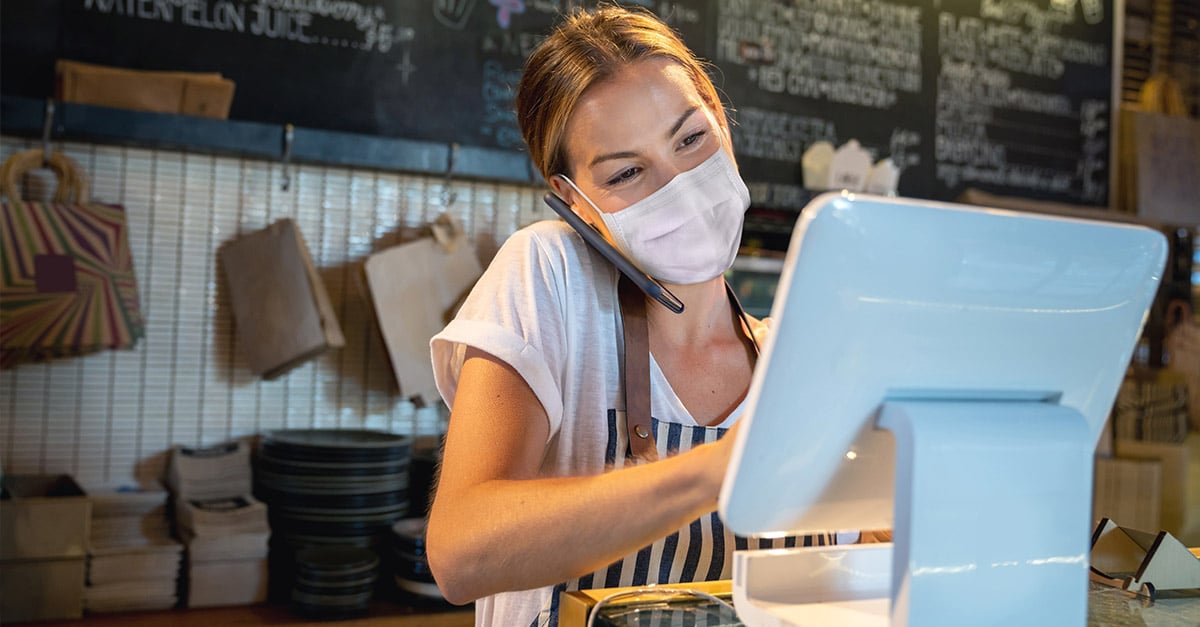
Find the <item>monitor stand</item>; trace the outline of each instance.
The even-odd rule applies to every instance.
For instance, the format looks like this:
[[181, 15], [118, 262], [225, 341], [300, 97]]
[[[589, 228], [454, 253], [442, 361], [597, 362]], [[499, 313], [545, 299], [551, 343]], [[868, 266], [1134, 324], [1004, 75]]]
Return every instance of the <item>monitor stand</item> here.
[[749, 626], [882, 625], [923, 627], [985, 625], [1080, 627], [1086, 625], [1093, 439], [1081, 413], [1052, 402], [994, 399], [983, 400], [903, 400], [883, 403], [877, 425], [894, 433], [896, 445], [896, 480], [893, 543], [735, 552], [734, 557], [734, 601], [740, 619]]

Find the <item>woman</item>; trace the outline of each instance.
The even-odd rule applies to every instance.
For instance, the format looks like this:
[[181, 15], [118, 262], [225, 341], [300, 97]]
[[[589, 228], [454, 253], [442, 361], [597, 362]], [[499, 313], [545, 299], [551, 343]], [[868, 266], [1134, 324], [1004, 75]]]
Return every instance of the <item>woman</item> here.
[[735, 256], [749, 195], [735, 168], [726, 115], [704, 68], [671, 30], [649, 14], [610, 7], [571, 16], [529, 57], [516, 97], [519, 122], [531, 156], [556, 193], [644, 270], [667, 285], [687, 306], [679, 315], [651, 301], [646, 303], [651, 370], [651, 407], [659, 462], [637, 464], [628, 453], [621, 379], [622, 328], [617, 272], [563, 222], [540, 222], [517, 232], [506, 242], [454, 320], [432, 342], [436, 381], [452, 412], [437, 493], [432, 506], [427, 538], [431, 568], [446, 598], [457, 604], [477, 599], [477, 625], [555, 625], [560, 590], [730, 578], [729, 551], [741, 541], [726, 533], [714, 511], [734, 438], [721, 438], [739, 417], [757, 353], [753, 337], [766, 329], [764, 323], [742, 317], [722, 278]]

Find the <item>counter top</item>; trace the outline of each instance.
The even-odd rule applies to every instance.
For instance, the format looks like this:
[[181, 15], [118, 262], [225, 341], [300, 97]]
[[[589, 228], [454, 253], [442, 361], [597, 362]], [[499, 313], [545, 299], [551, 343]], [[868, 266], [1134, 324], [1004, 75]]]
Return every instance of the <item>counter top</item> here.
[[[1200, 624], [1200, 591], [1165, 592], [1153, 603], [1133, 598], [1119, 590], [1090, 582], [1088, 605], [1088, 627], [1195, 627]], [[703, 624], [722, 627], [745, 627], [745, 625], [715, 603], [684, 597], [661, 598], [657, 601], [620, 603], [602, 608], [595, 623], [599, 627], [651, 627], [684, 624]], [[602, 591], [588, 591], [587, 595], [574, 594], [572, 602], [590, 604], [607, 595]], [[727, 588], [729, 582], [710, 582], [703, 591], [724, 597], [721, 583]], [[564, 608], [562, 627], [583, 627], [578, 618], [568, 616]]]

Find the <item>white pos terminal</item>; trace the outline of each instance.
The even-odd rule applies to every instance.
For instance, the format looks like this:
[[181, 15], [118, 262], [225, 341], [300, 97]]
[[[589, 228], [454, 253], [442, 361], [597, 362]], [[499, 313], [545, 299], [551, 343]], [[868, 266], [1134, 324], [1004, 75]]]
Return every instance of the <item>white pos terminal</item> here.
[[1123, 224], [864, 195], [825, 194], [805, 207], [795, 229], [772, 308], [772, 331], [756, 367], [719, 510], [729, 529], [741, 535], [760, 536], [860, 529], [893, 529], [893, 543], [738, 552], [734, 558], [734, 595], [739, 618], [749, 625], [1045, 625], [1082, 627], [1086, 622], [1093, 452], [1161, 280], [1167, 249], [1165, 237], [1153, 229]]

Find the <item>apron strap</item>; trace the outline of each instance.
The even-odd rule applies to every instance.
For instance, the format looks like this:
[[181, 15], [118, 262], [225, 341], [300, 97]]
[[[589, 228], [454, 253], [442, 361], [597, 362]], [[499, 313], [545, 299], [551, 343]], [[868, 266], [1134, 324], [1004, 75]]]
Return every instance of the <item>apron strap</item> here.
[[645, 297], [642, 291], [622, 273], [618, 285], [618, 291], [624, 338], [624, 354], [621, 377], [625, 400], [625, 410], [630, 453], [648, 462], [657, 459], [657, 451], [651, 427], [651, 406], [648, 332]]
[[[648, 335], [645, 294], [629, 279], [622, 273], [618, 285], [618, 292], [622, 321], [624, 345], [624, 355], [621, 367], [621, 377], [625, 400], [625, 410], [628, 441], [631, 454], [646, 461], [657, 460], [657, 450], [651, 423], [651, 403]], [[734, 292], [726, 281], [726, 291], [732, 307], [752, 344], [757, 357], [760, 350], [747, 317]]]

